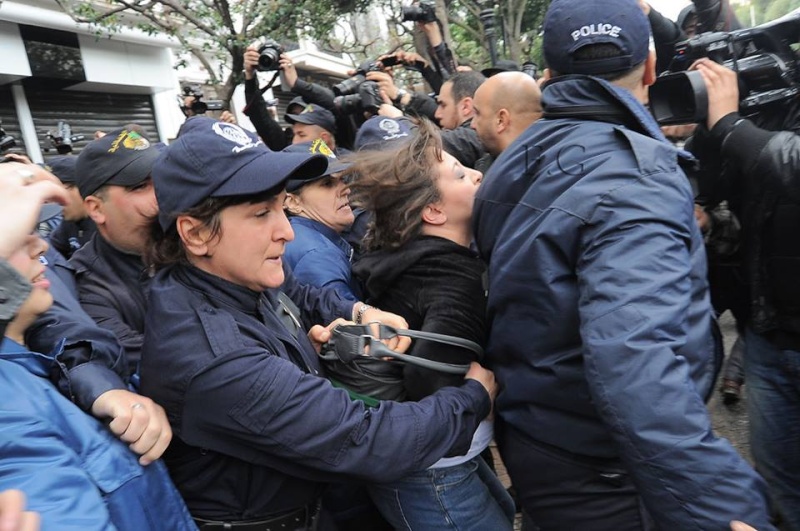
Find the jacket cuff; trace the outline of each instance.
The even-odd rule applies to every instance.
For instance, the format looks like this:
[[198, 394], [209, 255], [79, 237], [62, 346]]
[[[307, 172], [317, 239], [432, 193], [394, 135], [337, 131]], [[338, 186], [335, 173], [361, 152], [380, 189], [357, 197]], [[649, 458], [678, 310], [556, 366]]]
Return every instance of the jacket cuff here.
[[470, 390], [470, 394], [477, 399], [476, 402], [476, 416], [479, 422], [487, 417], [491, 411], [492, 403], [490, 396], [482, 384], [476, 380], [470, 379], [466, 379], [462, 387]]
[[712, 130], [712, 136], [721, 135], [721, 153], [725, 159], [731, 161], [746, 172], [747, 168], [755, 164], [759, 155], [776, 132], [767, 131], [760, 128], [747, 119], [743, 119], [736, 113], [732, 113], [719, 121]]
[[72, 393], [74, 402], [83, 410], [90, 411], [93, 404], [98, 397], [107, 391], [117, 389], [129, 389], [119, 375], [100, 362], [87, 362], [70, 369], [67, 376]]

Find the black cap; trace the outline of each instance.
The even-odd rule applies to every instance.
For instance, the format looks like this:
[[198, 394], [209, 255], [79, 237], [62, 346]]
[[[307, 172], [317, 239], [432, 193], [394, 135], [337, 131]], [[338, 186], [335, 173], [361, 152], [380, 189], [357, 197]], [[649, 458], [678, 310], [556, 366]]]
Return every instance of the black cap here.
[[288, 123], [290, 123], [287, 117], [291, 114], [297, 114], [295, 113], [289, 112], [294, 106], [298, 106], [301, 108], [300, 112], [302, 112], [302, 109], [306, 107], [307, 103], [304, 100], [302, 96], [295, 96], [289, 103], [286, 108], [287, 112], [284, 116], [284, 120]]
[[89, 143], [81, 152], [76, 163], [77, 182], [80, 193], [84, 198], [92, 194], [105, 185], [134, 186], [146, 180], [149, 176], [154, 164], [160, 153], [147, 139], [137, 132], [127, 129], [122, 129], [110, 133]]
[[317, 125], [334, 134], [336, 127], [335, 118], [332, 112], [316, 104], [308, 104], [300, 114], [288, 114], [284, 117], [289, 124], [300, 123], [310, 125]]
[[78, 156], [73, 155], [65, 155], [51, 158], [45, 162], [45, 168], [56, 176], [63, 184], [73, 184], [77, 181], [75, 168]]
[[153, 181], [159, 208], [158, 222], [165, 231], [174, 223], [175, 216], [199, 204], [207, 198], [258, 194], [272, 189], [291, 179], [315, 179], [327, 170], [327, 158], [320, 155], [274, 152], [268, 149], [258, 137], [236, 125], [218, 121], [205, 117], [193, 117], [183, 125], [180, 136], [165, 149], [153, 170]]

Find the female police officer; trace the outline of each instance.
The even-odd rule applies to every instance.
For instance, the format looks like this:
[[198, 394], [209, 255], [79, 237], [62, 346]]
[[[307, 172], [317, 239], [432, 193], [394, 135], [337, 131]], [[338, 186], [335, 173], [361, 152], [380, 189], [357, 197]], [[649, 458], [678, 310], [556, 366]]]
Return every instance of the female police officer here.
[[316, 502], [325, 481], [347, 478], [375, 481], [392, 480], [426, 467], [445, 455], [464, 453], [478, 424], [488, 413], [496, 390], [492, 374], [474, 364], [462, 386], [446, 388], [418, 403], [385, 403], [369, 409], [321, 377], [312, 340], [319, 344], [330, 336], [328, 330], [316, 325], [309, 334], [293, 333], [281, 320], [278, 309], [285, 308], [279, 291], [286, 287], [281, 257], [293, 234], [282, 207], [286, 179], [313, 178], [326, 170], [325, 158], [304, 154], [276, 153], [267, 150], [257, 138], [237, 126], [196, 117], [185, 124], [181, 136], [166, 150], [152, 172], [160, 207], [159, 222], [162, 232], [153, 245], [154, 262], [159, 268], [150, 293], [142, 369], [142, 390], [165, 408], [176, 436], [165, 457], [173, 478], [202, 529], [307, 529], [316, 518], [317, 530], [325, 527], [324, 517], [316, 517]]

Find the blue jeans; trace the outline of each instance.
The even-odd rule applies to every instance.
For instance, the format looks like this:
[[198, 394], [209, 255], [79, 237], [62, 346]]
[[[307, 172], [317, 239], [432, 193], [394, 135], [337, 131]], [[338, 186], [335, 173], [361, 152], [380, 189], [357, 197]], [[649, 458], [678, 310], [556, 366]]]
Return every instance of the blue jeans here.
[[493, 472], [479, 456], [462, 464], [445, 468], [429, 469], [417, 472], [391, 483], [374, 484], [369, 486], [370, 494], [375, 504], [386, 520], [397, 530], [418, 531], [456, 530], [495, 531], [512, 530], [515, 509], [513, 501]]
[[763, 337], [748, 329], [746, 337], [745, 375], [747, 394], [747, 407], [750, 424], [750, 441], [757, 469], [765, 479], [769, 487], [773, 502], [783, 518], [783, 529], [790, 531], [800, 531], [800, 351], [780, 350]]

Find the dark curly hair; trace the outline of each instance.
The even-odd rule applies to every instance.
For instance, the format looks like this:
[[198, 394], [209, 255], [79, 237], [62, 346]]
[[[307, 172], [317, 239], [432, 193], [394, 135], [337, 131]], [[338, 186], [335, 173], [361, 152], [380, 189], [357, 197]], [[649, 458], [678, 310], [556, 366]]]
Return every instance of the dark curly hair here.
[[397, 249], [420, 234], [423, 226], [422, 213], [426, 206], [441, 199], [436, 181], [438, 177], [434, 167], [443, 160], [441, 139], [438, 128], [427, 120], [423, 120], [414, 135], [399, 147], [391, 150], [360, 152], [352, 157], [354, 164], [349, 171], [353, 176], [351, 183], [351, 202], [374, 213], [364, 241], [364, 250]]

